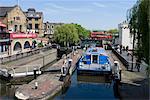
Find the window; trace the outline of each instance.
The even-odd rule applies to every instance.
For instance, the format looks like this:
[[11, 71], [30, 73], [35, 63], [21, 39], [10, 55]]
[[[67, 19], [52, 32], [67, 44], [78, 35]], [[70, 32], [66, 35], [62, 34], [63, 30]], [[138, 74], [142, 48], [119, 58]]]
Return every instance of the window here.
[[54, 27], [52, 24], [51, 28], [53, 29]]
[[27, 18], [30, 20], [32, 20], [32, 18]]
[[17, 29], [17, 25], [14, 26], [14, 30], [16, 33]]
[[20, 20], [20, 17], [16, 17], [16, 20]]
[[35, 21], [38, 21], [38, 18], [35, 18]]
[[39, 24], [35, 24], [35, 29], [38, 29], [39, 28]]
[[20, 25], [20, 32], [22, 32], [22, 25]]
[[32, 29], [32, 24], [28, 24], [28, 29]]

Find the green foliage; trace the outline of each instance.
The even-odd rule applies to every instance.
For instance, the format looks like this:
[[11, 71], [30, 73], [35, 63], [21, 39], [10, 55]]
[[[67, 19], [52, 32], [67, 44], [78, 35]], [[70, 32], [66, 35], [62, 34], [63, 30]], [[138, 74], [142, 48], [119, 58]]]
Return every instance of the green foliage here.
[[87, 30], [80, 25], [76, 24], [74, 24], [76, 29], [77, 29], [78, 34], [80, 39], [85, 39], [89, 37], [90, 33], [90, 32], [91, 31]]
[[150, 57], [149, 52], [149, 18], [150, 16], [148, 15], [149, 13], [149, 3], [150, 1], [148, 0], [138, 0], [136, 4], [128, 11], [128, 15], [127, 17], [129, 18], [127, 18], [129, 22], [130, 28], [131, 35], [132, 33], [134, 36], [134, 42], [137, 38], [137, 53], [136, 51], [137, 56], [139, 59], [143, 58], [147, 59], [145, 61], [149, 64]]
[[41, 41], [39, 44], [38, 42], [38, 47], [44, 47], [43, 43]]
[[138, 0], [134, 6], [129, 10], [128, 9], [128, 14], [127, 18], [129, 22], [130, 30], [130, 31], [133, 36], [133, 48], [136, 40], [137, 42], [137, 44], [134, 50], [136, 50], [136, 52], [134, 52], [137, 57], [137, 58], [141, 60], [143, 57], [147, 64], [149, 64], [150, 63], [149, 46], [149, 19], [150, 21], [149, 16], [150, 18], [149, 13], [149, 3], [150, 1], [148, 0]]
[[79, 39], [77, 32], [77, 30], [74, 26], [73, 24], [64, 24], [64, 25], [56, 27], [54, 35], [54, 38], [55, 42], [56, 42], [64, 46], [69, 46], [69, 44], [74, 44], [78, 43]]
[[64, 46], [75, 45], [79, 43], [80, 39], [83, 39], [88, 37], [90, 32], [88, 31], [80, 25], [76, 24], [65, 24], [60, 26], [59, 26], [55, 28], [54, 37], [55, 42], [61, 45], [62, 46]]
[[107, 31], [113, 34], [117, 34], [118, 32], [118, 30], [116, 29], [111, 29]]

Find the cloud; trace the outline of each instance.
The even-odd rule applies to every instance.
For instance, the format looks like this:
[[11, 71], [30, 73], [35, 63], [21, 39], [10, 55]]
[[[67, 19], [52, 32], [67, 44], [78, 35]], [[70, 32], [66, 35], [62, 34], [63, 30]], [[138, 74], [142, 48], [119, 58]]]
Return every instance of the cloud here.
[[52, 3], [47, 3], [46, 6], [50, 8], [52, 8], [56, 10], [56, 9], [60, 11], [63, 11], [61, 10], [68, 12], [91, 12], [92, 10], [93, 9], [85, 8], [69, 8], [65, 7]]
[[100, 3], [94, 2], [93, 5], [101, 8], [105, 8], [107, 6]]

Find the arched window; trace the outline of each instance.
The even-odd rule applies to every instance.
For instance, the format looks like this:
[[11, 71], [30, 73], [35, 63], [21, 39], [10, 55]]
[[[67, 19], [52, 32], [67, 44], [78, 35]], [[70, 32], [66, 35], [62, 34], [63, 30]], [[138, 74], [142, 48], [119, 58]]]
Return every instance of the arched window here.
[[21, 50], [22, 48], [21, 43], [20, 42], [16, 42], [14, 46], [14, 50], [13, 48], [14, 51]]
[[24, 49], [29, 48], [30, 48], [30, 44], [27, 40], [24, 45]]

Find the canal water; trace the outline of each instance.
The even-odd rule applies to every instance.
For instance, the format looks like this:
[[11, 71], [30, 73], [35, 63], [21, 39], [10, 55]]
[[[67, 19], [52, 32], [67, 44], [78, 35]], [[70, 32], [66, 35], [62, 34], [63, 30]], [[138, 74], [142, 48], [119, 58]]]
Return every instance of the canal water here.
[[[57, 100], [80, 99], [109, 99], [114, 100], [118, 99], [116, 98], [114, 92], [115, 94], [113, 87], [113, 82], [109, 83], [107, 83], [104, 77], [96, 76], [78, 76], [76, 71], [75, 71], [71, 78], [71, 84], [65, 89], [55, 96], [54, 99]], [[0, 100], [15, 100], [14, 94], [15, 90], [17, 87], [17, 85], [9, 85], [7, 82], [0, 80]]]
[[113, 86], [113, 81], [112, 83], [108, 83], [106, 82], [104, 77], [100, 76], [78, 76], [76, 70], [71, 78], [71, 83], [67, 90], [63, 89], [66, 91], [62, 91], [55, 97], [53, 98], [56, 100], [64, 100], [81, 99], [100, 99], [105, 100], [105, 99], [109, 100], [108, 99], [114, 100], [118, 99], [115, 96]]

